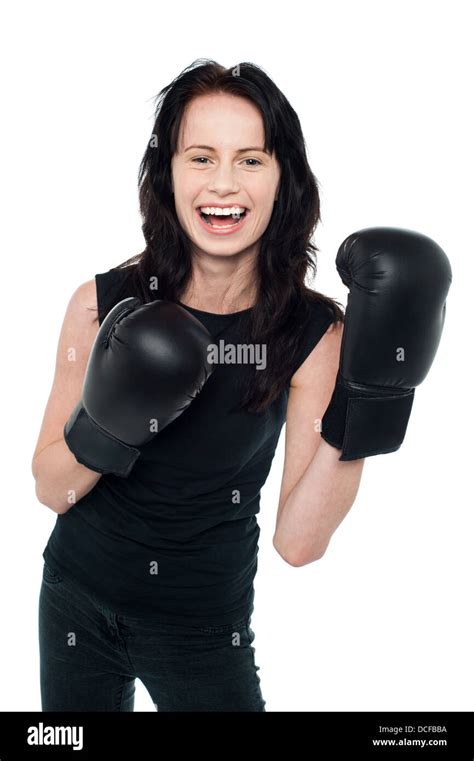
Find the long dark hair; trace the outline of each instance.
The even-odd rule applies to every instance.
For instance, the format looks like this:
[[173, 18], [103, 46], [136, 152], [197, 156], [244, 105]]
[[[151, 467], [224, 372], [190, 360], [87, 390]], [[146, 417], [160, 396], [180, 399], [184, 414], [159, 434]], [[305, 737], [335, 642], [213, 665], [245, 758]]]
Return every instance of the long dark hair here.
[[[228, 93], [249, 99], [258, 107], [264, 123], [265, 149], [276, 155], [281, 171], [278, 195], [269, 224], [261, 237], [255, 272], [258, 294], [248, 322], [248, 341], [267, 345], [267, 366], [265, 371], [256, 371], [248, 377], [240, 405], [251, 412], [261, 413], [276, 399], [289, 382], [303, 333], [311, 315], [310, 301], [317, 300], [335, 322], [344, 322], [344, 313], [339, 302], [309, 288], [304, 284], [309, 272], [315, 277], [317, 270], [316, 253], [319, 249], [310, 240], [321, 218], [318, 185], [308, 163], [304, 140], [298, 116], [286, 98], [265, 72], [255, 64], [245, 62], [227, 69], [210, 58], [196, 60], [156, 95], [155, 121], [151, 138], [141, 162], [138, 178], [140, 209], [143, 220], [142, 229], [146, 244], [145, 250], [114, 268], [130, 267], [130, 276], [124, 279], [123, 298], [132, 291], [146, 302], [159, 298], [174, 301], [180, 299], [192, 275], [192, 244], [177, 219], [171, 182], [171, 159], [177, 149], [180, 124], [186, 104], [198, 96], [219, 93]], [[158, 280], [158, 290], [150, 290], [150, 283]]]

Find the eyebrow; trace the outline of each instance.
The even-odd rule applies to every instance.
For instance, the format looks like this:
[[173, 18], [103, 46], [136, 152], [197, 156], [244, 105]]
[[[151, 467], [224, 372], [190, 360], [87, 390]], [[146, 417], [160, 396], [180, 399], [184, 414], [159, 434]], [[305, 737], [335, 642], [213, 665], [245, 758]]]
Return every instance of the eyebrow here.
[[[262, 148], [257, 146], [251, 146], [245, 148], [237, 149], [236, 153], [242, 153], [250, 151], [258, 151], [264, 153], [269, 153]], [[215, 150], [212, 146], [204, 145], [191, 145], [186, 148], [184, 152], [185, 152], [193, 148], [209, 150], [210, 151], [215, 152]]]

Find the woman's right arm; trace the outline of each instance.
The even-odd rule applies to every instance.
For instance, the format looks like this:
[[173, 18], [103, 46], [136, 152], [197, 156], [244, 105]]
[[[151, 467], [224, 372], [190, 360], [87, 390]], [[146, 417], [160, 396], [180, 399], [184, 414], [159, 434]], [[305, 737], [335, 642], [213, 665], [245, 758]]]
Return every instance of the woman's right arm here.
[[82, 395], [82, 389], [87, 363], [92, 346], [99, 329], [97, 318], [97, 297], [95, 280], [90, 280], [80, 286], [73, 294], [67, 308], [60, 335], [57, 352], [55, 374], [52, 387], [45, 411], [32, 463], [32, 471], [36, 484], [36, 495], [39, 501], [57, 513], [64, 513], [93, 488], [102, 475], [78, 463], [65, 441], [63, 432], [64, 426]]

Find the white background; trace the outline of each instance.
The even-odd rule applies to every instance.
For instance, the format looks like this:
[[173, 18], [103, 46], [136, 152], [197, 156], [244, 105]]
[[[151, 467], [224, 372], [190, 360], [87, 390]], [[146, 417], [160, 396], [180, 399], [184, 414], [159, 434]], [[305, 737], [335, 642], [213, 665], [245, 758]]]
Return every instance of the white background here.
[[[256, 654], [267, 711], [474, 710], [473, 614], [472, 385], [472, 210], [473, 202], [472, 35], [467, 2], [317, 2], [216, 4], [140, 2], [42, 2], [4, 3], [1, 20], [1, 225], [3, 330], [2, 505], [0, 516], [2, 601], [0, 710], [40, 710], [37, 610], [44, 548], [57, 516], [36, 500], [30, 463], [53, 376], [57, 340], [66, 305], [77, 286], [143, 249], [136, 182], [138, 166], [152, 128], [153, 97], [197, 57], [213, 58], [228, 67], [245, 60], [261, 65], [283, 91], [301, 118], [311, 165], [321, 185], [323, 224], [318, 228], [319, 270], [315, 288], [346, 303], [347, 292], [333, 265], [338, 246], [349, 233], [366, 226], [387, 225], [419, 230], [436, 240], [449, 256], [454, 271], [442, 341], [430, 374], [417, 391], [405, 442], [399, 452], [367, 459], [357, 500], [320, 561], [298, 569], [285, 564], [271, 546], [283, 460], [283, 435], [262, 495], [260, 557], [253, 620]], [[137, 681], [136, 711], [155, 710], [146, 689]]]

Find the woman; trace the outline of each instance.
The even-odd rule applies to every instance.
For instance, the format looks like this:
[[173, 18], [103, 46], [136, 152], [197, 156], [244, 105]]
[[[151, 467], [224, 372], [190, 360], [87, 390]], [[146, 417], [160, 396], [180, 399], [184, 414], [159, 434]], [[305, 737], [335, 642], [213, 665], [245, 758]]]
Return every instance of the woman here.
[[[320, 218], [318, 186], [308, 164], [299, 119], [283, 94], [259, 67], [246, 63], [228, 70], [211, 60], [196, 61], [160, 93], [153, 133], [140, 167], [140, 204], [146, 248], [141, 254], [79, 286], [69, 302], [59, 342], [56, 372], [33, 460], [37, 498], [59, 515], [43, 555], [45, 560], [39, 610], [42, 708], [46, 711], [133, 711], [135, 678], [141, 678], [159, 711], [265, 711], [251, 629], [259, 531], [257, 517], [261, 489], [267, 477], [283, 424], [286, 418], [286, 450], [274, 540], [275, 548], [288, 563], [299, 566], [322, 556], [332, 534], [356, 498], [364, 460], [340, 461], [341, 452], [321, 439], [318, 425], [333, 393], [340, 354], [343, 313], [338, 303], [304, 285], [317, 249], [310, 240]], [[219, 361], [201, 391], [184, 412], [143, 446], [127, 477], [95, 471], [80, 463], [65, 441], [63, 428], [81, 397], [88, 357], [100, 326], [115, 304], [132, 295], [147, 303], [160, 299], [177, 304], [200, 321], [219, 345], [260, 347], [260, 362]]]

